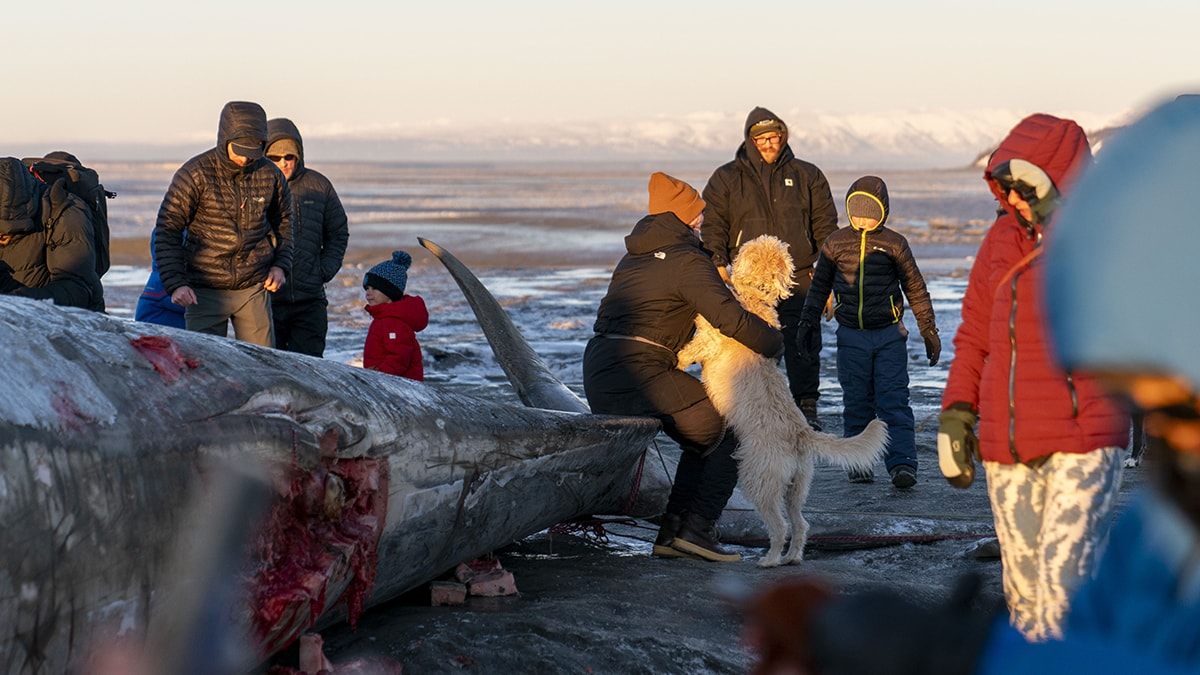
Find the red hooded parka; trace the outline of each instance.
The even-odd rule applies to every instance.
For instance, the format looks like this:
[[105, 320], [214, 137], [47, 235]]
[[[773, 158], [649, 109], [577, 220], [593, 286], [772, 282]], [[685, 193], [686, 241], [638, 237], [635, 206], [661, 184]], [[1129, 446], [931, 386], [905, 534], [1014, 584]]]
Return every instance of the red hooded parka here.
[[[1129, 418], [1115, 402], [1105, 396], [1095, 380], [1066, 372], [1054, 362], [1045, 331], [1040, 250], [1042, 235], [1052, 236], [1053, 218], [1048, 229], [1040, 224], [1028, 228], [1007, 212], [999, 216], [984, 239], [971, 272], [962, 307], [962, 322], [954, 339], [955, 351], [943, 397], [943, 408], [962, 401], [978, 411], [980, 448], [984, 460], [1008, 464], [1032, 461], [1055, 452], [1085, 453], [1104, 447], [1124, 447], [1129, 441]], [[1004, 206], [1008, 203], [992, 175], [992, 169], [1004, 161], [1019, 158], [1037, 165], [1051, 178], [1061, 195], [1068, 195], [1074, 180], [1092, 159], [1085, 133], [1075, 122], [1037, 113], [1019, 122], [993, 154], [983, 177]]]

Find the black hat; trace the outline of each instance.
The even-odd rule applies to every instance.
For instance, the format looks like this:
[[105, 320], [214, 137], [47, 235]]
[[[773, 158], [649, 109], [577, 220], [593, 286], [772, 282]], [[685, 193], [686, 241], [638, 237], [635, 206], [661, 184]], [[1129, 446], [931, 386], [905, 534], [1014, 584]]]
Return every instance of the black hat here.
[[246, 137], [241, 137], [230, 140], [230, 146], [235, 154], [245, 157], [251, 160], [257, 160], [263, 156], [263, 143], [257, 139]]
[[410, 254], [402, 250], [393, 251], [391, 260], [381, 262], [370, 269], [364, 277], [363, 288], [369, 286], [387, 295], [393, 302], [401, 298], [404, 294], [407, 281], [407, 273], [412, 261]]
[[752, 138], [772, 132], [776, 132], [782, 134], [786, 133], [786, 127], [779, 119], [765, 119], [752, 125], [749, 130], [748, 135]]

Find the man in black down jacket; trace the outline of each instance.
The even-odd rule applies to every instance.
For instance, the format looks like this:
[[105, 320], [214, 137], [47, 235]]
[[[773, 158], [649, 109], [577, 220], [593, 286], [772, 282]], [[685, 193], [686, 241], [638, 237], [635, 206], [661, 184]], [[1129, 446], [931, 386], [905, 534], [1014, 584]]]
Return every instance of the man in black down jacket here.
[[292, 121], [283, 117], [268, 121], [267, 158], [277, 166], [287, 180], [292, 196], [294, 230], [294, 249], [289, 283], [272, 297], [272, 311], [276, 348], [321, 357], [325, 347], [328, 324], [327, 303], [324, 284], [332, 280], [341, 268], [348, 241], [348, 226], [345, 212], [333, 185], [324, 175], [305, 166], [302, 136]]
[[273, 345], [269, 294], [282, 288], [291, 267], [293, 246], [291, 196], [285, 177], [262, 156], [267, 139], [266, 112], [256, 102], [228, 102], [221, 111], [216, 147], [189, 159], [175, 174], [160, 206], [154, 234], [155, 257], [162, 283], [174, 303], [185, 307], [186, 329], [225, 337], [231, 319], [237, 339], [269, 347]]
[[789, 251], [795, 263], [793, 294], [777, 306], [785, 338], [785, 363], [791, 394], [810, 424], [817, 430], [817, 399], [819, 395], [819, 356], [802, 356], [795, 347], [796, 332], [815, 261], [826, 237], [837, 229], [837, 211], [827, 179], [816, 165], [797, 159], [788, 144], [788, 129], [784, 122], [768, 109], [757, 107], [750, 112], [745, 124], [745, 138], [733, 161], [719, 167], [713, 174], [703, 192], [706, 208], [702, 237], [723, 277], [728, 280], [726, 269], [736, 255], [741, 244], [764, 234], [774, 235], [789, 244]]
[[702, 315], [721, 332], [772, 359], [782, 351], [782, 333], [743, 308], [722, 281], [697, 235], [704, 218], [704, 203], [692, 187], [665, 174], [655, 172], [649, 180], [649, 212], [625, 239], [627, 253], [616, 266], [606, 295], [600, 303], [594, 329], [596, 335], [586, 346], [583, 365], [584, 390], [593, 413], [651, 416], [661, 420], [665, 432], [683, 448], [666, 511], [653, 551], [657, 556], [696, 557], [714, 561], [736, 561], [741, 557], [721, 549], [714, 526], [737, 482], [737, 465], [732, 455], [738, 444], [697, 378], [677, 368], [677, 353], [693, 335], [696, 315]]
[[57, 305], [79, 307], [101, 312], [105, 309], [102, 285], [96, 271], [94, 243], [90, 213], [83, 201], [68, 192], [61, 180], [49, 186], [36, 179], [18, 158], [0, 158], [0, 293], [39, 299], [48, 299]]

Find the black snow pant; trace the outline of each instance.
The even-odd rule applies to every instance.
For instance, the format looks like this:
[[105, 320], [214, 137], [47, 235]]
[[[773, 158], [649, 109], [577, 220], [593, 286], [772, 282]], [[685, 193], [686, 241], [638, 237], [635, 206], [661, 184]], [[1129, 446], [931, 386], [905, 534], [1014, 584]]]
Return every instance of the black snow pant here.
[[737, 482], [737, 464], [733, 457], [736, 441], [732, 433], [727, 433], [724, 420], [709, 400], [701, 382], [691, 375], [676, 368], [677, 354], [664, 347], [622, 338], [597, 336], [589, 342], [585, 351], [583, 366], [584, 390], [593, 413], [655, 417], [661, 421], [665, 433], [679, 444], [682, 450], [667, 508], [668, 513], [691, 512], [713, 521], [719, 518]]
[[784, 364], [791, 394], [797, 405], [804, 399], [816, 400], [819, 396], [819, 379], [820, 375], [819, 346], [820, 332], [818, 332], [818, 350], [808, 357], [801, 356], [796, 340], [800, 318], [808, 290], [811, 284], [811, 268], [797, 272], [798, 284], [792, 290], [793, 294], [779, 303], [777, 307], [784, 340]]
[[287, 351], [322, 357], [326, 344], [326, 338], [328, 327], [327, 300], [322, 298], [293, 302], [281, 302], [277, 296], [272, 303], [272, 318], [274, 329], [276, 348]]

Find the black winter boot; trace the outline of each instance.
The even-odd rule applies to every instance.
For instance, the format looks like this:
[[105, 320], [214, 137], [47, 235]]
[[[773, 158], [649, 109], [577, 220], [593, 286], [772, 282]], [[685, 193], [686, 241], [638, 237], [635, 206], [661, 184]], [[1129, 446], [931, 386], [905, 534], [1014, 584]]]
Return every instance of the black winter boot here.
[[711, 521], [693, 513], [684, 513], [682, 524], [671, 545], [676, 550], [713, 562], [736, 562], [741, 560], [740, 554], [729, 552], [721, 548], [717, 533], [715, 521]]
[[681, 527], [684, 514], [663, 513], [660, 523], [660, 528], [652, 549], [652, 554], [659, 557], [674, 558], [684, 557], [689, 558], [696, 558], [692, 554], [673, 548], [672, 545]]

